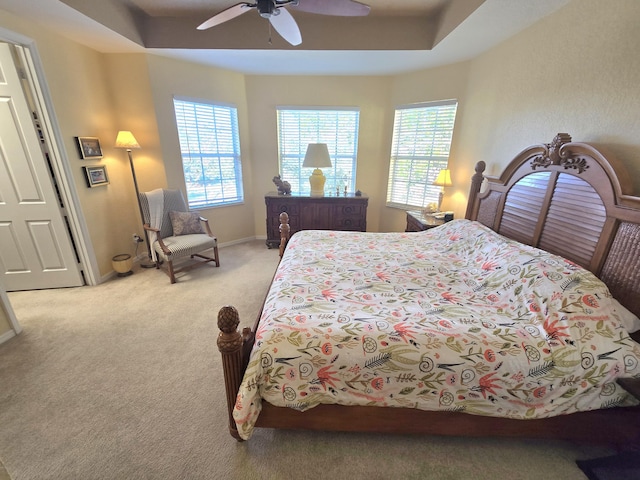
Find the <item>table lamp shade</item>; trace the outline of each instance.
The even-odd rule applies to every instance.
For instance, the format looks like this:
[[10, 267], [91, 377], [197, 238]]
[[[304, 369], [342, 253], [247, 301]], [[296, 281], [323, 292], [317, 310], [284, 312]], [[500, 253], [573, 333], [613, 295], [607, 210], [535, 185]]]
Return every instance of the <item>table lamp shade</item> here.
[[319, 168], [328, 168], [332, 167], [327, 144], [321, 143], [313, 143], [308, 145], [303, 164], [303, 168], [315, 168], [312, 174], [309, 178], [311, 192], [311, 196], [324, 196], [324, 186], [327, 179]]
[[452, 186], [451, 178], [449, 169], [441, 169], [436, 179], [434, 180], [433, 185], [436, 186], [444, 187], [448, 187]]
[[118, 148], [124, 148], [129, 150], [133, 149], [137, 149], [141, 148], [137, 141], [133, 135], [130, 131], [119, 131], [116, 138], [115, 147]]

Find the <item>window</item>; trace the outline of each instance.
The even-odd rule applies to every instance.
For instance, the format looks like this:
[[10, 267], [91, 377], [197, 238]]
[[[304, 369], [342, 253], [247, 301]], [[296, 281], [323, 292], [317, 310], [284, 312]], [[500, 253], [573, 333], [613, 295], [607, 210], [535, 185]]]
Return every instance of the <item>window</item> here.
[[441, 169], [447, 168], [457, 106], [457, 101], [432, 102], [400, 107], [396, 109], [395, 115], [387, 196], [387, 205], [400, 208], [417, 207], [421, 208], [430, 203], [437, 203], [440, 189], [432, 184]]
[[327, 143], [333, 167], [322, 169], [327, 179], [324, 192], [335, 192], [338, 187], [341, 193], [346, 185], [349, 192], [355, 191], [356, 162], [359, 119], [359, 111], [352, 109], [325, 109], [279, 108], [277, 112], [278, 127], [279, 163], [281, 177], [292, 185], [292, 192], [310, 195], [309, 177], [312, 172], [312, 168], [302, 168], [308, 143]]
[[237, 109], [230, 106], [173, 98], [189, 207], [194, 208], [202, 208], [241, 203], [243, 199], [242, 177], [237, 114]]

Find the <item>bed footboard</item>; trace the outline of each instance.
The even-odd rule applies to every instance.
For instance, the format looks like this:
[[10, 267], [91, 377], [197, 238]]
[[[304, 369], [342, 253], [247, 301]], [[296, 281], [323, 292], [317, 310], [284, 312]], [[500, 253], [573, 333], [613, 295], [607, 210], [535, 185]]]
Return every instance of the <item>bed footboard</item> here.
[[218, 313], [218, 325], [220, 332], [217, 341], [218, 348], [221, 353], [222, 357], [229, 425], [229, 433], [239, 441], [243, 441], [238, 433], [236, 425], [232, 415], [238, 391], [247, 365], [248, 355], [254, 340], [254, 335], [250, 328], [245, 327], [241, 334], [237, 328], [240, 322], [238, 310], [232, 306], [223, 306]]

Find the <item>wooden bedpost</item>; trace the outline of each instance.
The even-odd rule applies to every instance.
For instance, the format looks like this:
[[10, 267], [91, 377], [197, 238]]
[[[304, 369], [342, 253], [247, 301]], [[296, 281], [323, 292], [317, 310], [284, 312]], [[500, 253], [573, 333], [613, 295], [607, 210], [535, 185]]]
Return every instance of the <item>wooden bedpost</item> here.
[[282, 257], [290, 236], [290, 231], [289, 218], [287, 212], [283, 212], [279, 215], [280, 227], [279, 225], [280, 236], [280, 240], [279, 253], [281, 259]]
[[475, 173], [472, 178], [470, 190], [466, 212], [465, 217], [467, 219], [472, 219], [476, 202], [477, 197], [480, 191], [484, 177], [483, 173], [486, 167], [486, 163], [483, 161], [478, 161], [475, 167]]
[[[229, 430], [232, 436], [241, 442], [242, 440], [238, 433], [236, 424], [232, 415], [238, 391], [242, 380], [244, 368], [243, 361], [243, 345], [244, 341], [243, 336], [237, 329], [240, 322], [238, 312], [236, 308], [232, 306], [223, 306], [218, 313], [218, 326], [221, 331], [219, 334], [217, 341], [218, 348], [222, 355], [222, 363], [223, 367], [229, 420]], [[243, 334], [250, 334], [250, 328], [245, 328]]]

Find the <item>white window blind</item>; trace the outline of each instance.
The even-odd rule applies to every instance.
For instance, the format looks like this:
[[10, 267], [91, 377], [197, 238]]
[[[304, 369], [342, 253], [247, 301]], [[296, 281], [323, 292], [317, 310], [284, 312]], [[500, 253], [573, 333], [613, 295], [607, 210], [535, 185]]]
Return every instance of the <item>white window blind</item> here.
[[173, 98], [189, 207], [194, 209], [239, 203], [243, 201], [243, 190], [237, 114], [237, 109], [231, 106], [191, 101]]
[[323, 168], [322, 170], [327, 179], [325, 186], [325, 193], [335, 193], [337, 186], [343, 192], [345, 184], [349, 192], [355, 191], [355, 184], [359, 115], [359, 111], [352, 109], [311, 109], [290, 107], [292, 108], [277, 108], [279, 160], [281, 178], [291, 184], [293, 193], [310, 195], [309, 177], [314, 169], [302, 167], [308, 143], [327, 143], [332, 164], [332, 168]]
[[400, 208], [423, 207], [430, 203], [437, 203], [440, 189], [432, 184], [441, 169], [447, 168], [450, 148], [457, 107], [457, 100], [426, 103], [400, 107], [396, 109], [395, 114], [387, 196], [387, 205]]

